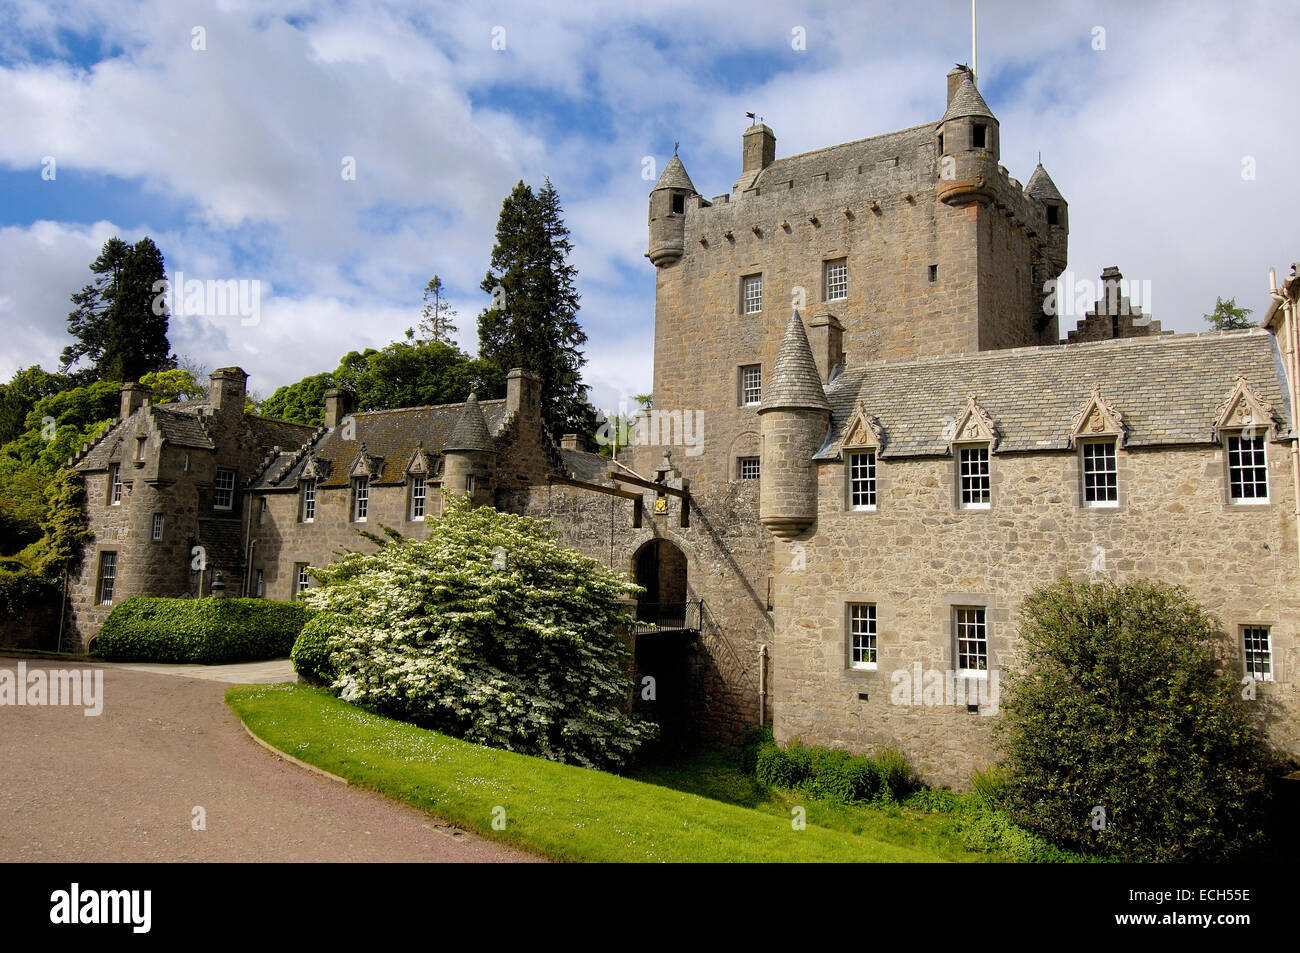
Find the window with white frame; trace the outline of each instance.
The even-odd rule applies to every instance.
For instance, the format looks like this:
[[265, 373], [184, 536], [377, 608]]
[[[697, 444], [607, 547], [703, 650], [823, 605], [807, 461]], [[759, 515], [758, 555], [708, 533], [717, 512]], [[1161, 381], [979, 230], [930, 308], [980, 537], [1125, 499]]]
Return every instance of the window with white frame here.
[[873, 670], [877, 668], [877, 645], [876, 606], [872, 604], [850, 604], [849, 609], [849, 660], [851, 668]]
[[1271, 654], [1271, 633], [1268, 626], [1244, 626], [1241, 630], [1242, 634], [1245, 674], [1255, 679], [1269, 681], [1273, 680], [1273, 674]]
[[874, 451], [849, 452], [848, 459], [849, 492], [850, 509], [867, 511], [876, 509], [876, 455]]
[[962, 675], [985, 674], [988, 668], [988, 647], [986, 609], [982, 607], [959, 607], [954, 610], [954, 626], [956, 642], [957, 669]]
[[353, 521], [360, 522], [366, 521], [368, 512], [368, 477], [357, 477], [353, 483]]
[[410, 496], [410, 520], [415, 521], [425, 520], [426, 488], [425, 476], [421, 475], [413, 475], [411, 479]]
[[845, 259], [824, 262], [824, 300], [829, 301], [843, 300], [847, 298], [847, 263]]
[[990, 485], [989, 452], [988, 446], [961, 447], [958, 452], [960, 504], [963, 508], [974, 509], [988, 509], [990, 505]]
[[305, 523], [314, 522], [316, 507], [317, 482], [314, 478], [303, 481], [301, 488], [301, 521]]
[[1241, 432], [1226, 436], [1226, 448], [1229, 483], [1229, 499], [1235, 503], [1267, 503], [1269, 499], [1264, 435], [1255, 433]]
[[1081, 463], [1083, 502], [1086, 507], [1113, 507], [1118, 505], [1118, 478], [1116, 445], [1114, 441], [1089, 441], [1081, 444]]
[[102, 552], [100, 558], [100, 569], [98, 577], [98, 593], [97, 600], [99, 604], [110, 604], [113, 599], [117, 552]]
[[215, 475], [214, 490], [214, 509], [232, 509], [233, 505], [236, 476], [235, 469], [218, 468]]
[[122, 498], [123, 486], [120, 475], [120, 464], [112, 464], [110, 467], [110, 478], [109, 503], [114, 506], [120, 505]]
[[747, 365], [740, 368], [740, 388], [741, 404], [746, 406], [757, 405], [761, 403], [762, 395], [762, 384], [761, 365]]
[[161, 540], [163, 536], [164, 514], [160, 513], [154, 513], [152, 521], [152, 531], [151, 536], [152, 540], [157, 541]]
[[310, 587], [310, 581], [308, 573], [309, 563], [295, 563], [294, 590], [295, 595]]
[[759, 457], [743, 457], [738, 459], [738, 478], [744, 480], [756, 480], [760, 478], [761, 468], [761, 462]]
[[742, 277], [742, 313], [747, 314], [761, 313], [762, 309], [763, 283], [762, 274]]

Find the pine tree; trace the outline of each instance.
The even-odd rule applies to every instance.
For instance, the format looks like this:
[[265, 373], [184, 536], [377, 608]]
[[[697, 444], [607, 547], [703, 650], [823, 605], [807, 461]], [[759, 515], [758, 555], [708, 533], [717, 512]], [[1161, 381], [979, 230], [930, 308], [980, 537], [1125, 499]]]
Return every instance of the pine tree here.
[[89, 266], [98, 278], [71, 297], [76, 309], [68, 316], [68, 330], [77, 341], [64, 349], [61, 358], [65, 371], [84, 358], [92, 363], [89, 376], [99, 380], [135, 381], [148, 372], [168, 369], [174, 366], [174, 359], [169, 357], [168, 316], [165, 301], [155, 290], [166, 277], [164, 258], [154, 242], [145, 236], [132, 247], [114, 236], [107, 241], [98, 258]]
[[580, 298], [575, 288], [576, 268], [567, 261], [572, 248], [556, 190], [548, 179], [538, 193], [520, 181], [502, 204], [490, 268], [480, 287], [493, 296], [493, 303], [479, 318], [479, 355], [505, 372], [514, 367], [523, 367], [540, 373], [542, 410], [546, 424], [557, 438], [567, 432], [592, 433], [597, 421], [580, 378], [585, 359], [580, 349], [587, 339], [577, 319]]
[[457, 312], [451, 308], [444, 295], [445, 287], [436, 273], [425, 288], [423, 293], [424, 303], [418, 328], [408, 329], [406, 333], [407, 340], [419, 344], [425, 344], [435, 342], [454, 346], [453, 334], [458, 330], [452, 319], [457, 318]]
[[1253, 309], [1238, 307], [1235, 301], [1235, 297], [1225, 300], [1220, 297], [1216, 301], [1216, 306], [1213, 312], [1202, 316], [1212, 325], [1215, 330], [1234, 330], [1255, 327], [1255, 323], [1249, 320], [1248, 316], [1253, 313]]

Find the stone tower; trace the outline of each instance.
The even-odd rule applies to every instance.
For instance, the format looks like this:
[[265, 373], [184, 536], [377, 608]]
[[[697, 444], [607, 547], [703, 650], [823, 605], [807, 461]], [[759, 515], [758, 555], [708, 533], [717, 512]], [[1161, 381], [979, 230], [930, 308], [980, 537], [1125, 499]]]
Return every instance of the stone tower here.
[[690, 198], [698, 195], [680, 159], [675, 153], [669, 161], [651, 193], [649, 204], [649, 258], [656, 267], [671, 264], [681, 258], [684, 248], [685, 205]]
[[445, 460], [442, 486], [449, 492], [456, 495], [469, 495], [472, 505], [491, 505], [493, 498], [497, 449], [488, 429], [482, 410], [475, 394], [470, 393], [443, 451]]
[[786, 538], [795, 536], [815, 523], [817, 515], [817, 471], [812, 459], [825, 442], [830, 416], [830, 406], [799, 314], [794, 310], [782, 339], [770, 382], [758, 411], [762, 445], [760, 500], [760, 521], [776, 536]]

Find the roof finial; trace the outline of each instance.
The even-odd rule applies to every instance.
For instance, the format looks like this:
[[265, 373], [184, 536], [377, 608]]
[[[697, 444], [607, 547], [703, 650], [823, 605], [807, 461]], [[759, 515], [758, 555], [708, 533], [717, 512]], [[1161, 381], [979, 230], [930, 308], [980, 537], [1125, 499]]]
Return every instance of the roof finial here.
[[971, 71], [972, 81], [977, 83], [978, 64], [977, 49], [976, 18], [976, 6], [977, 0], [972, 0], [972, 56]]
[[676, 140], [674, 142], [674, 155], [675, 157], [678, 153], [680, 142]]

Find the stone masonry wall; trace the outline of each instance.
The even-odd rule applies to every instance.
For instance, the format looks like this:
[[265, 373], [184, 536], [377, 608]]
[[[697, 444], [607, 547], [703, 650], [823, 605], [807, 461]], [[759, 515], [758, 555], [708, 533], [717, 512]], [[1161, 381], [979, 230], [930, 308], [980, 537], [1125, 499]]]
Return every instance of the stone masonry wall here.
[[[953, 609], [958, 606], [987, 606], [990, 669], [1004, 670], [1015, 662], [1019, 605], [1029, 592], [1060, 577], [1128, 580], [1140, 577], [1182, 584], [1225, 625], [1224, 660], [1241, 670], [1240, 625], [1272, 626], [1275, 681], [1264, 684], [1261, 695], [1277, 703], [1286, 716], [1271, 725], [1276, 743], [1300, 754], [1300, 632], [1300, 595], [1291, 476], [1284, 444], [1268, 444], [1270, 505], [1227, 504], [1223, 452], [1210, 446], [1119, 451], [1120, 506], [1110, 510], [1081, 506], [1077, 453], [993, 454], [991, 508], [983, 511], [958, 509], [952, 458], [880, 459], [877, 511], [847, 510], [844, 463], [821, 464], [819, 522], [813, 530], [777, 545], [775, 586], [774, 723], [776, 737], [869, 752], [884, 744], [898, 744], [927, 782], [965, 787], [972, 771], [994, 760], [991, 730], [997, 717], [968, 711], [965, 706], [916, 707], [890, 703], [896, 670], [954, 670]], [[877, 606], [878, 670], [853, 670], [848, 663], [847, 604], [857, 602]]]

